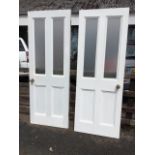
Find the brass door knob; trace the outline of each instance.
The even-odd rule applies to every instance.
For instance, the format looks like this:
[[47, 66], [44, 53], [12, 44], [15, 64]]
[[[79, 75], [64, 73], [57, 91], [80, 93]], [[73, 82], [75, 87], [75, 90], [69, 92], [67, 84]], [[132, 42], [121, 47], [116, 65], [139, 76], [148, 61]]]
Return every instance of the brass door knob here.
[[120, 89], [120, 85], [118, 85], [120, 84], [116, 85], [116, 90]]
[[34, 79], [31, 79], [29, 80], [32, 85], [34, 83]]

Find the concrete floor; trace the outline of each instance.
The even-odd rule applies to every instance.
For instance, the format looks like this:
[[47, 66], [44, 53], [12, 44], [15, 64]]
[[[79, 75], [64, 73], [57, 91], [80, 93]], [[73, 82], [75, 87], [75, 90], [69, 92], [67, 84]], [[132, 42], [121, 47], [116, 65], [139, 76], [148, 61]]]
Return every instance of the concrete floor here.
[[135, 147], [134, 128], [124, 127], [122, 127], [121, 132], [121, 137], [119, 140], [86, 134], [74, 132], [72, 126], [68, 129], [62, 129], [50, 127], [35, 125], [29, 123], [29, 119], [27, 118], [23, 115], [24, 116], [20, 116], [19, 126], [20, 130], [20, 135], [19, 133], [20, 141], [20, 155], [134, 155], [135, 153]]

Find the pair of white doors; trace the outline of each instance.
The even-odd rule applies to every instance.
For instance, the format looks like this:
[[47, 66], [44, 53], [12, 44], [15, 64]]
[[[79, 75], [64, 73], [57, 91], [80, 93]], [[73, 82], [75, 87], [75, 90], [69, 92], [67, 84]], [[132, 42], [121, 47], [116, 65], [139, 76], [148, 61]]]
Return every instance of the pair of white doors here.
[[[125, 60], [127, 33], [129, 8], [121, 8], [119, 9], [81, 10], [79, 14], [79, 24], [78, 47], [77, 75], [75, 111], [75, 121], [74, 127], [75, 131], [92, 134], [111, 137], [119, 138], [121, 113], [122, 97]], [[32, 123], [57, 127], [68, 128], [69, 124], [69, 103], [70, 59], [70, 30], [71, 10], [56, 10], [54, 11], [35, 11], [29, 12], [29, 36], [30, 70], [30, 118]]]

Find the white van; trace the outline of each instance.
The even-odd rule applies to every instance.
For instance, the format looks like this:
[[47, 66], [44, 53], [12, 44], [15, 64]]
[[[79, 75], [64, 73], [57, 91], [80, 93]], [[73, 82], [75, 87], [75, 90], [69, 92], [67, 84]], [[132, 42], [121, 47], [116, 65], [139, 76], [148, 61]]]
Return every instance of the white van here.
[[19, 68], [27, 68], [28, 70], [29, 64], [29, 53], [28, 48], [25, 42], [22, 38], [19, 38]]

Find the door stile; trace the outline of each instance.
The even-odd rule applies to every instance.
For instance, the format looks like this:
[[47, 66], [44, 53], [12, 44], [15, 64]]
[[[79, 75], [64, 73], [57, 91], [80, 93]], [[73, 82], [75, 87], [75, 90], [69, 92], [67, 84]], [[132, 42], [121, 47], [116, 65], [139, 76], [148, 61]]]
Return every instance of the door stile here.
[[[84, 39], [85, 41], [85, 33], [86, 25], [86, 21], [83, 17], [82, 11], [80, 12], [79, 13], [79, 26], [78, 41], [78, 49], [83, 50], [80, 52], [78, 52], [77, 58], [77, 62], [80, 62], [78, 63], [77, 64], [77, 75], [82, 78], [77, 78], [76, 76], [76, 92], [75, 103], [81, 102], [80, 101], [80, 88], [81, 90], [80, 86], [80, 82], [81, 83], [83, 78], [84, 64], [84, 55], [85, 43]], [[80, 119], [80, 115], [79, 113], [75, 113], [74, 128], [75, 132], [77, 127], [78, 129], [78, 126]], [[79, 104], [75, 104], [75, 110], [76, 108], [78, 112], [80, 108], [80, 105]], [[83, 35], [83, 36], [81, 35], [82, 33]], [[76, 123], [77, 121], [78, 123]]]
[[[28, 36], [29, 42], [32, 42], [32, 44], [29, 44], [29, 51], [32, 51], [30, 52], [29, 53], [29, 67], [30, 65], [29, 70], [29, 74], [30, 72], [29, 76], [29, 80], [32, 79], [34, 79], [35, 61], [34, 62], [35, 55], [34, 51], [35, 51], [34, 47], [35, 49], [34, 42], [34, 20], [31, 16], [31, 18], [29, 18], [29, 32], [28, 30], [29, 34], [29, 38]], [[30, 103], [34, 103], [34, 97], [33, 99], [34, 93], [34, 87], [30, 86], [29, 89]], [[32, 104], [30, 104], [30, 120], [32, 124], [33, 122], [33, 117], [34, 105]], [[29, 85], [31, 85], [30, 83], [29, 81]], [[29, 15], [30, 17], [30, 14]]]
[[[71, 36], [70, 31], [71, 31], [70, 26], [71, 28], [70, 23], [70, 19], [68, 17], [70, 13], [71, 12], [66, 13], [67, 17], [68, 18], [64, 18], [64, 38], [65, 42], [63, 46], [64, 52], [63, 62], [64, 78], [65, 82], [64, 80], [64, 85], [65, 91], [63, 91], [69, 95], [65, 96], [64, 101], [64, 102], [68, 103], [68, 106], [65, 106], [64, 108], [66, 112], [64, 117], [65, 121], [63, 122], [67, 122], [67, 123], [63, 125], [67, 128], [69, 125], [69, 96], [70, 92], [69, 94], [70, 88], [70, 52], [69, 52], [71, 47], [70, 46], [70, 34]], [[67, 63], [65, 62], [69, 62], [69, 66]]]
[[[124, 12], [124, 16], [121, 17], [120, 35], [119, 48], [118, 60], [117, 79], [118, 80], [117, 83], [118, 83], [122, 86], [118, 91], [117, 89], [118, 93], [118, 96], [120, 96], [116, 98], [117, 101], [116, 102], [121, 104], [116, 105], [119, 107], [117, 108], [116, 109], [116, 117], [119, 118], [115, 120], [116, 130], [116, 134], [118, 131], [119, 135], [118, 137], [120, 136], [120, 132], [121, 118], [122, 107], [123, 93], [123, 87], [125, 66], [125, 62], [126, 52], [122, 52], [125, 51], [126, 51], [127, 37], [128, 25], [128, 21], [125, 19], [128, 19], [128, 16], [129, 10], [127, 10]], [[122, 73], [124, 74], [121, 74]]]
[[101, 102], [100, 104], [101, 98], [100, 99], [101, 93], [101, 84], [103, 80], [104, 72], [105, 53], [106, 47], [107, 25], [107, 17], [103, 15], [99, 17], [98, 26], [98, 30], [97, 45], [96, 54], [97, 52], [96, 66], [95, 71], [96, 69], [96, 89], [95, 96], [96, 94], [95, 103], [95, 120], [94, 120], [96, 128], [99, 124], [101, 116], [100, 118], [99, 114], [100, 115], [99, 111], [101, 107], [100, 106]]
[[50, 95], [50, 80], [48, 79], [50, 79], [51, 63], [51, 59], [52, 61], [51, 57], [52, 53], [51, 53], [52, 51], [51, 46], [52, 48], [51, 43], [51, 35], [49, 34], [53, 34], [51, 32], [51, 23], [50, 18], [48, 15], [45, 19], [45, 60], [46, 76], [46, 100], [45, 105], [46, 103], [45, 107], [46, 105], [46, 117], [49, 118], [51, 114], [51, 110], [50, 109], [52, 108], [50, 102], [51, 104]]

